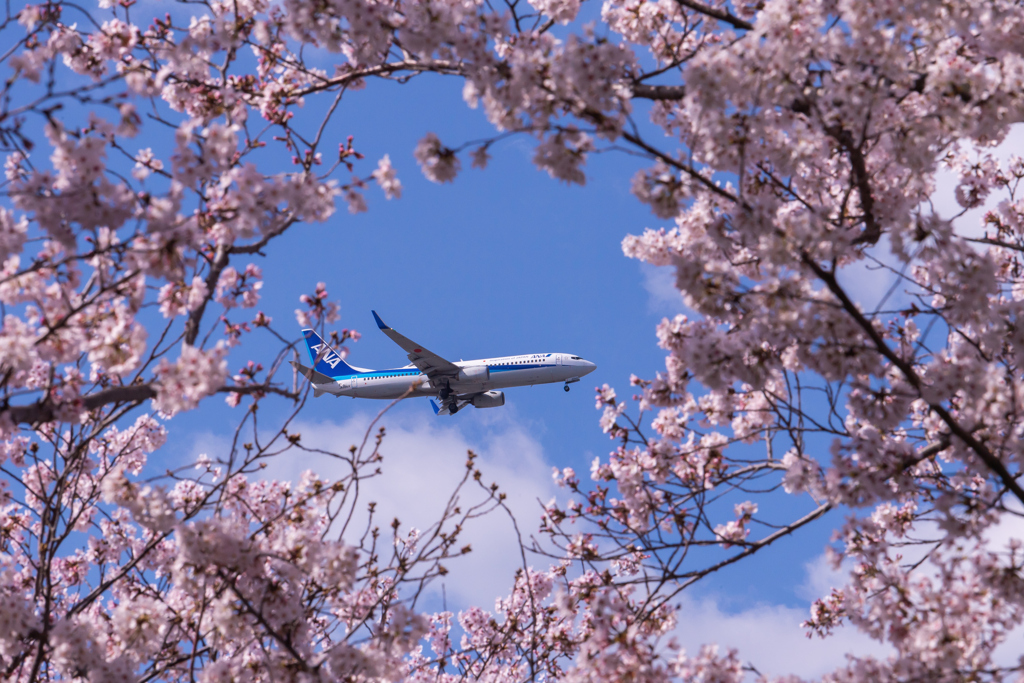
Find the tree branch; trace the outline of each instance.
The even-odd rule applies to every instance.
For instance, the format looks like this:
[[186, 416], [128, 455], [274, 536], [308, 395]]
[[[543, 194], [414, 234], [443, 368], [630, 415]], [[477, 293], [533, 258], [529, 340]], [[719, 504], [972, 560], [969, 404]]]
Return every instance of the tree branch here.
[[798, 520], [780, 529], [760, 540], [745, 544], [744, 550], [737, 554], [688, 576], [687, 581], [681, 586], [680, 590], [695, 582], [701, 578], [750, 555], [817, 519], [832, 509], [834, 505], [830, 502], [826, 502]]
[[732, 14], [726, 10], [719, 9], [711, 7], [695, 0], [675, 0], [680, 5], [705, 15], [729, 24], [736, 28], [749, 31], [753, 29], [754, 25]]
[[[156, 390], [151, 383], [112, 387], [81, 397], [79, 405], [86, 410], [90, 411], [112, 403], [138, 402], [156, 397]], [[12, 422], [16, 424], [39, 424], [58, 420], [57, 411], [60, 406], [46, 399], [31, 404], [22, 406], [8, 406], [6, 411]]]
[[406, 60], [398, 62], [392, 62], [362, 69], [355, 70], [333, 78], [325, 79], [318, 83], [289, 94], [295, 97], [301, 97], [335, 87], [342, 86], [369, 76], [381, 76], [393, 74], [400, 71], [423, 72], [433, 72], [457, 75], [464, 75], [464, 71], [458, 63], [439, 60], [424, 62], [412, 60]]
[[988, 245], [1011, 250], [1020, 252], [1024, 252], [1024, 246], [1018, 245], [995, 239], [986, 237], [982, 238], [977, 238], [963, 237], [962, 239], [969, 242]]
[[[148, 383], [111, 387], [82, 397], [79, 405], [86, 411], [96, 410], [106, 405], [120, 403], [136, 403], [156, 397], [157, 393], [154, 381]], [[8, 406], [5, 411], [14, 424], [32, 425], [62, 420], [58, 413], [60, 405], [44, 399], [31, 404], [19, 406]], [[239, 386], [226, 385], [218, 388], [215, 393], [236, 393], [247, 395], [258, 393], [271, 393], [294, 399], [300, 394], [265, 383]], [[4, 413], [4, 409], [0, 408], [0, 416]]]
[[215, 391], [218, 393], [237, 393], [243, 395], [249, 395], [257, 393], [271, 393], [292, 399], [296, 399], [300, 396], [300, 392], [294, 392], [264, 383], [260, 384], [235, 386], [222, 386]]
[[676, 101], [685, 98], [685, 86], [681, 85], [650, 85], [638, 83], [632, 86], [633, 96], [637, 98], [655, 100], [669, 100]]
[[849, 298], [836, 279], [833, 273], [823, 268], [804, 252], [801, 259], [825, 284], [833, 295], [837, 297], [845, 310], [871, 340], [878, 352], [897, 368], [927, 403], [930, 409], [937, 414], [955, 436], [965, 443], [1020, 501], [1024, 503], [1024, 490], [1000, 459], [969, 431], [963, 427], [941, 403], [929, 400], [925, 397], [924, 384], [911, 365], [892, 350], [872, 324]]
[[824, 129], [832, 138], [836, 140], [847, 154], [850, 161], [854, 184], [857, 188], [864, 217], [865, 229], [863, 233], [853, 240], [853, 244], [876, 244], [881, 235], [881, 229], [873, 214], [874, 204], [870, 183], [870, 177], [867, 169], [864, 155], [848, 130], [839, 126], [829, 126]]
[[222, 272], [229, 262], [229, 246], [222, 245], [217, 248], [215, 255], [210, 264], [210, 270], [206, 279], [207, 295], [196, 309], [192, 311], [185, 324], [184, 337], [184, 342], [192, 347], [199, 332], [200, 323], [207, 304], [214, 295], [216, 286]]

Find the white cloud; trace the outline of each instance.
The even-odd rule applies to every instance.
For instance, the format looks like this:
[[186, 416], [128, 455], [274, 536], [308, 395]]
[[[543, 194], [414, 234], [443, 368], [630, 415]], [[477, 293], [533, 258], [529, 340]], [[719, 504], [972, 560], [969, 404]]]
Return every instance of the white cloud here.
[[[848, 562], [837, 570], [823, 553], [805, 565], [807, 581], [795, 591], [799, 597], [809, 602], [828, 595], [833, 588], [839, 588], [847, 583], [847, 576], [853, 564]], [[1003, 513], [996, 524], [986, 530], [983, 536], [988, 551], [999, 553], [1008, 552], [1011, 542], [1024, 540], [1024, 520], [1018, 515], [1024, 512], [1024, 507], [1010, 498], [1008, 508], [1017, 514]], [[833, 654], [840, 654], [849, 645], [859, 649], [849, 651], [855, 654], [871, 654], [882, 659], [892, 653], [892, 649], [871, 640], [848, 625], [847, 634], [839, 633], [840, 648], [833, 648]], [[994, 649], [993, 661], [1000, 666], [1011, 667], [1017, 664], [1021, 657], [1021, 643], [1024, 638], [1024, 625], [1020, 625], [1008, 632], [1004, 641]], [[898, 548], [902, 563], [906, 566], [920, 563], [931, 550], [931, 545], [909, 545]], [[939, 538], [945, 535], [935, 521], [924, 521], [917, 524], [911, 536], [918, 539]], [[941, 581], [937, 567], [930, 563], [924, 563], [917, 569], [923, 576], [935, 581]], [[750, 617], [772, 611], [770, 606], [752, 615], [748, 611], [736, 615], [754, 624], [758, 619]], [[757, 661], [741, 649], [739, 653], [757, 666]], [[838, 668], [842, 663], [842, 657], [837, 657], [833, 665]], [[825, 669], [809, 673], [823, 673]], [[792, 671], [807, 676], [803, 671]]]
[[[817, 677], [845, 665], [845, 655], [885, 657], [892, 653], [891, 647], [873, 640], [850, 625], [839, 627], [829, 638], [807, 637], [806, 630], [799, 625], [810, 616], [809, 609], [782, 605], [760, 604], [738, 611], [726, 611], [717, 595], [697, 597], [684, 596], [679, 613], [679, 624], [674, 633], [682, 646], [691, 654], [698, 652], [701, 644], [718, 643], [721, 651], [735, 647], [742, 662], [751, 665], [766, 677], [793, 674], [806, 678]], [[809, 601], [828, 594], [832, 587], [840, 587], [846, 583], [844, 571], [832, 569], [826, 557], [822, 555], [805, 565], [806, 580], [797, 593]]]
[[[891, 288], [898, 278], [894, 270], [898, 271], [904, 266], [891, 252], [887, 236], [883, 236], [876, 245], [866, 250], [867, 257], [839, 270], [838, 279], [855, 301], [869, 311], [873, 311], [883, 303], [887, 309], [906, 303], [907, 297], [905, 291], [908, 287], [902, 284], [890, 293]], [[650, 313], [671, 316], [682, 313], [692, 318], [699, 317], [685, 304], [682, 294], [676, 286], [676, 271], [674, 266], [656, 266], [646, 263], [640, 263], [642, 286], [648, 295], [647, 308]]]
[[1011, 497], [1007, 496], [1003, 502], [1008, 511], [1001, 514], [997, 523], [988, 529], [983, 536], [993, 550], [1006, 553], [1012, 541], [1021, 542], [1024, 538], [1024, 504]]
[[[940, 216], [947, 219], [955, 217], [954, 226], [959, 234], [969, 237], [981, 237], [984, 232], [982, 220], [987, 212], [996, 209], [999, 203], [1007, 197], [1005, 192], [997, 191], [990, 194], [983, 205], [965, 212], [956, 200], [955, 192], [958, 182], [956, 174], [941, 166], [935, 177], [935, 191], [930, 198], [933, 209]], [[994, 148], [968, 148], [968, 154], [973, 155], [979, 152], [986, 152], [1001, 163], [1005, 163], [1014, 155], [1024, 155], [1024, 124], [1013, 125], [1004, 141]]]
[[[526, 541], [537, 528], [541, 510], [539, 501], [549, 501], [555, 494], [550, 465], [546, 461], [540, 444], [507, 408], [500, 414], [483, 421], [483, 433], [474, 439], [467, 436], [458, 424], [404, 410], [388, 413], [380, 423], [388, 430], [381, 449], [383, 475], [362, 482], [357, 510], [365, 524], [366, 503], [376, 501], [375, 524], [388, 539], [392, 519], [400, 519], [402, 533], [413, 527], [423, 530], [439, 518], [452, 492], [465, 473], [468, 449], [478, 454], [476, 463], [485, 484], [498, 483]], [[468, 523], [459, 544], [470, 544], [474, 551], [444, 564], [450, 571], [443, 583], [448, 609], [459, 610], [475, 604], [490, 610], [496, 597], [507, 595], [522, 559], [514, 526], [505, 513], [498, 511]], [[358, 412], [342, 422], [296, 424], [304, 446], [339, 452], [361, 443], [373, 414]], [[269, 478], [296, 481], [303, 470], [312, 469], [320, 476], [333, 480], [343, 477], [348, 464], [326, 455], [308, 454], [300, 458], [290, 455], [274, 458], [264, 473]], [[463, 510], [487, 497], [472, 481], [459, 500]], [[527, 557], [530, 562], [539, 566], [545, 561]], [[441, 583], [431, 587], [439, 596]]]
[[886, 657], [890, 652], [886, 647], [848, 625], [838, 629], [828, 638], [808, 638], [800, 624], [808, 618], [809, 610], [779, 605], [763, 604], [735, 613], [724, 612], [714, 598], [684, 599], [679, 615], [680, 622], [675, 632], [678, 640], [691, 655], [697, 652], [702, 644], [717, 643], [721, 651], [736, 648], [741, 661], [754, 667], [767, 677], [793, 674], [806, 678], [819, 676], [841, 667], [845, 662], [845, 655]]
[[[1008, 497], [1005, 504], [1010, 511], [1001, 515], [999, 521], [984, 534], [989, 549], [995, 552], [1001, 552], [1008, 553], [1012, 544], [1024, 541], [1024, 519], [1020, 515], [1024, 512], [1024, 508], [1018, 500]], [[1004, 642], [995, 649], [993, 656], [996, 663], [1002, 666], [1010, 667], [1021, 661], [1021, 644], [1024, 640], [1024, 625], [1019, 625], [1008, 634]]]
[[903, 269], [904, 265], [892, 252], [888, 238], [884, 234], [877, 244], [865, 249], [865, 258], [841, 268], [837, 274], [837, 279], [851, 297], [865, 310], [871, 312], [881, 309], [891, 309], [906, 303], [909, 285], [906, 281], [900, 282], [897, 273]]
[[[387, 432], [383, 447], [383, 476], [365, 482], [361, 493], [362, 505], [372, 499], [378, 502], [377, 524], [385, 531], [394, 516], [401, 520], [403, 530], [415, 525], [421, 529], [437, 518], [450, 493], [463, 474], [467, 448], [475, 450], [485, 483], [499, 482], [525, 536], [535, 531], [539, 514], [538, 499], [546, 501], [556, 493], [540, 442], [510, 412], [487, 414], [480, 434], [468, 436], [464, 425], [411, 412], [396, 412], [385, 417]], [[808, 638], [800, 624], [809, 617], [809, 607], [759, 603], [737, 610], [729, 596], [690, 592], [679, 598], [679, 622], [673, 634], [686, 651], [695, 655], [703, 644], [716, 643], [723, 649], [736, 648], [742, 660], [768, 676], [791, 674], [814, 679], [845, 665], [846, 655], [886, 658], [893, 652], [887, 644], [876, 642], [850, 625], [838, 628], [830, 638]], [[457, 611], [472, 604], [491, 609], [495, 598], [506, 595], [521, 559], [515, 531], [507, 517], [497, 513], [469, 524], [465, 539], [475, 550], [469, 556], [452, 560], [444, 585], [448, 608]], [[362, 440], [372, 415], [360, 412], [340, 422], [307, 423], [296, 426], [306, 447], [342, 451]], [[804, 582], [795, 588], [797, 597], [809, 603], [846, 583], [846, 569], [835, 570], [822, 554], [804, 566]], [[341, 476], [340, 462], [327, 456], [312, 455], [299, 459], [292, 457], [277, 458], [267, 469], [266, 476], [295, 480], [304, 469], [312, 469], [328, 479]], [[1020, 628], [997, 653], [997, 660], [1007, 665], [1019, 655]], [[992, 530], [1000, 542], [1009, 536], [1019, 537], [1017, 522], [1008, 522]], [[528, 562], [538, 567], [546, 565], [545, 559], [527, 556]]]
[[846, 563], [838, 569], [834, 569], [827, 555], [823, 553], [804, 565], [806, 576], [804, 583], [799, 586], [796, 591], [797, 596], [811, 603], [815, 600], [829, 595], [833, 588], [841, 588], [848, 583], [849, 572], [852, 567], [852, 563]]
[[654, 313], [672, 315], [680, 313], [685, 313], [689, 310], [684, 303], [682, 295], [676, 286], [676, 272], [674, 266], [656, 266], [646, 263], [640, 263], [640, 269], [643, 280], [643, 286], [648, 294], [648, 311]]
[[[850, 295], [867, 311], [874, 311], [884, 302], [884, 308], [890, 309], [904, 305], [908, 302], [907, 290], [911, 287], [909, 283], [899, 281], [899, 277], [889, 269], [901, 270], [905, 265], [892, 255], [887, 238], [883, 236], [877, 245], [864, 250], [868, 257], [840, 270], [839, 279]], [[982, 206], [966, 211], [957, 202], [955, 192], [958, 182], [957, 175], [941, 165], [936, 173], [934, 190], [929, 199], [930, 207], [922, 207], [925, 213], [932, 211], [937, 215], [948, 220], [952, 220], [957, 232], [966, 237], [980, 237], [984, 234], [983, 220], [986, 213], [996, 209], [999, 203], [1006, 198], [1006, 192], [997, 190], [990, 194]], [[985, 152], [1002, 163], [1007, 163], [1012, 155], [1024, 153], [1024, 124], [1013, 125], [1004, 141], [995, 148], [967, 148], [970, 156]]]
[[[384, 530], [396, 515], [405, 529], [414, 526], [422, 528], [437, 518], [450, 493], [463, 474], [467, 448], [475, 450], [485, 483], [499, 482], [525, 536], [535, 532], [539, 515], [538, 499], [548, 501], [556, 492], [540, 443], [509, 413], [491, 416], [479, 437], [469, 438], [458, 424], [408, 412], [386, 415], [387, 434], [383, 446], [382, 476], [363, 483], [361, 507], [370, 500], [378, 501], [377, 524]], [[809, 616], [809, 609], [762, 603], [737, 612], [725, 610], [716, 596], [683, 596], [675, 636], [687, 651], [695, 654], [704, 643], [717, 643], [723, 648], [737, 648], [742, 659], [766, 674], [793, 673], [810, 678], [842, 666], [845, 653], [887, 655], [886, 649], [850, 627], [841, 628], [829, 639], [808, 639], [799, 624]], [[466, 542], [473, 544], [473, 554], [452, 561], [444, 584], [448, 608], [456, 611], [475, 604], [491, 610], [495, 598], [507, 595], [515, 571], [522, 564], [515, 531], [506, 516], [496, 514], [476, 521], [467, 527]], [[361, 443], [372, 415], [359, 412], [344, 421], [295, 425], [306, 447], [340, 451]], [[275, 458], [264, 474], [269, 477], [294, 480], [308, 468], [327, 478], [341, 477], [340, 462], [328, 456], [311, 455], [300, 460], [294, 457]], [[806, 585], [799, 595], [809, 601], [842, 584], [842, 573], [833, 572], [823, 557], [806, 565]], [[528, 557], [528, 562], [539, 567], [546, 564], [542, 558]]]
[[[409, 411], [389, 412], [381, 422], [388, 430], [382, 446], [382, 476], [363, 481], [358, 509], [362, 512], [370, 499], [377, 502], [376, 523], [389, 538], [389, 521], [398, 516], [404, 531], [413, 526], [421, 529], [436, 520], [464, 471], [467, 449], [474, 450], [485, 484], [498, 481], [525, 537], [535, 532], [539, 518], [539, 500], [547, 501], [557, 493], [540, 442], [507, 411], [483, 415], [481, 433], [469, 437], [463, 424]], [[799, 624], [810, 615], [807, 608], [762, 603], [737, 611], [724, 608], [725, 599], [689, 593], [681, 598], [676, 638], [689, 653], [697, 653], [703, 644], [717, 643], [723, 648], [737, 648], [743, 662], [755, 665], [764, 675], [793, 673], [804, 677], [817, 676], [843, 665], [845, 653], [884, 655], [887, 650], [850, 627], [841, 628], [829, 639], [808, 639]], [[444, 583], [447, 608], [456, 611], [475, 604], [490, 610], [496, 598], [507, 595], [516, 569], [523, 565], [515, 530], [508, 518], [499, 512], [467, 524], [464, 541], [473, 545], [473, 553], [450, 561]], [[374, 413], [360, 411], [339, 422], [300, 423], [293, 426], [307, 448], [341, 452], [361, 443]], [[296, 481], [307, 468], [331, 480], [343, 477], [345, 464], [327, 455], [309, 454], [297, 456], [293, 452], [270, 460], [263, 477]], [[832, 571], [823, 557], [806, 565], [806, 582], [797, 595], [809, 601], [844, 583], [842, 573]], [[196, 452], [219, 452], [217, 446], [227, 447], [222, 438], [201, 434], [192, 449]], [[544, 558], [526, 557], [532, 566], [547, 566]], [[483, 498], [471, 488], [464, 505]], [[440, 595], [441, 583], [432, 586], [435, 601]]]

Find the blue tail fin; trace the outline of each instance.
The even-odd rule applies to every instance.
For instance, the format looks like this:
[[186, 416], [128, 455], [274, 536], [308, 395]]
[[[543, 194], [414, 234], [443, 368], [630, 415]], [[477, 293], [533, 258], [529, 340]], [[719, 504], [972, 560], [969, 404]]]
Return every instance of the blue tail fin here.
[[433, 400], [429, 400], [432, 407], [434, 413], [436, 416], [439, 412], [439, 408]]
[[346, 364], [340, 355], [335, 351], [312, 329], [303, 329], [303, 333], [314, 370], [332, 379], [359, 374], [357, 370]]

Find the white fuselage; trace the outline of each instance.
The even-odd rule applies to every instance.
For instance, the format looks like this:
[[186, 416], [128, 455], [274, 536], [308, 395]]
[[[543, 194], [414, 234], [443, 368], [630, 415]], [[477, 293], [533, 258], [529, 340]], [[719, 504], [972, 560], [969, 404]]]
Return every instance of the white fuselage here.
[[[449, 389], [458, 394], [467, 394], [514, 387], [576, 380], [594, 370], [595, 364], [570, 354], [543, 353], [455, 362], [462, 371], [459, 378], [447, 378]], [[415, 366], [409, 365], [401, 368], [386, 370], [368, 370], [336, 379], [332, 384], [317, 385], [320, 390], [339, 396], [381, 399], [393, 399], [405, 396], [436, 396], [442, 387], [436, 386]]]

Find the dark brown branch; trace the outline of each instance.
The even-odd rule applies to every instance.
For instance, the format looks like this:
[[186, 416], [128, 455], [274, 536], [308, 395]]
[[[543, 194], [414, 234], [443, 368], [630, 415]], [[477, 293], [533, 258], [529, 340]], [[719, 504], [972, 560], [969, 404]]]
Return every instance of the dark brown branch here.
[[201, 320], [208, 302], [214, 296], [216, 286], [222, 272], [229, 262], [229, 247], [222, 245], [217, 248], [215, 255], [210, 264], [210, 269], [205, 282], [207, 289], [207, 295], [197, 308], [193, 310], [185, 324], [184, 342], [189, 345], [193, 345], [198, 334]]
[[[106, 405], [121, 403], [136, 403], [157, 397], [157, 390], [151, 381], [150, 383], [111, 387], [88, 395], [81, 398], [81, 407], [88, 411], [96, 410]], [[34, 425], [58, 420], [57, 411], [58, 405], [45, 399], [28, 405], [18, 406], [9, 406], [6, 410], [13, 423], [18, 424]], [[294, 399], [300, 395], [265, 383], [254, 385], [234, 386], [227, 385], [217, 388], [216, 393], [237, 393], [245, 395], [257, 393], [271, 393]]]
[[636, 84], [632, 86], [633, 96], [637, 98], [655, 100], [668, 100], [677, 101], [685, 98], [685, 86], [681, 85], [658, 85]]
[[865, 226], [864, 232], [853, 240], [853, 244], [876, 244], [881, 235], [881, 229], [874, 216], [874, 202], [871, 190], [870, 179], [863, 153], [848, 130], [839, 126], [829, 126], [824, 129], [833, 139], [837, 141], [848, 156], [851, 166], [853, 181], [858, 190]]
[[1018, 245], [987, 237], [983, 238], [976, 238], [964, 237], [965, 240], [969, 242], [988, 245], [1020, 252], [1024, 252], [1024, 246]]
[[733, 564], [784, 537], [791, 534], [798, 529], [819, 518], [833, 508], [832, 502], [826, 502], [798, 520], [757, 541], [745, 544], [743, 550], [737, 554], [699, 571], [689, 575], [686, 582], [681, 586], [680, 590], [702, 578], [729, 565]]
[[[156, 397], [156, 391], [151, 383], [126, 386], [118, 386], [105, 389], [81, 398], [81, 405], [84, 409], [89, 411], [97, 409], [105, 405], [116, 403], [137, 402]], [[57, 405], [45, 399], [32, 404], [21, 406], [11, 406], [6, 409], [13, 423], [18, 424], [39, 424], [53, 421], [57, 419], [56, 412]]]
[[217, 393], [237, 393], [243, 395], [247, 395], [259, 393], [271, 393], [292, 399], [297, 399], [301, 392], [294, 392], [267, 384], [256, 384], [254, 385], [232, 386], [223, 386], [217, 389]]
[[293, 216], [289, 216], [283, 221], [280, 226], [269, 231], [262, 238], [256, 242], [251, 244], [231, 246], [228, 250], [228, 254], [258, 254], [263, 255], [262, 249], [274, 238], [279, 236], [297, 221]]
[[441, 60], [435, 60], [423, 62], [414, 60], [405, 60], [398, 62], [392, 62], [362, 69], [354, 70], [330, 79], [324, 79], [313, 85], [291, 93], [295, 97], [301, 97], [332, 88], [346, 85], [366, 77], [375, 76], [385, 76], [408, 70], [415, 73], [430, 72], [457, 75], [465, 75], [464, 70], [460, 64]]
[[[702, 175], [690, 166], [673, 158], [654, 147], [635, 134], [623, 130], [622, 138], [648, 153], [653, 157], [660, 160], [669, 166], [684, 172], [706, 189], [716, 194], [726, 200], [739, 205], [745, 209], [750, 208], [741, 199]], [[599, 123], [604, 119], [597, 113], [590, 111], [585, 112]]]
[[952, 434], [965, 443], [1020, 501], [1024, 503], [1024, 490], [1000, 459], [968, 430], [964, 428], [940, 402], [930, 401], [925, 397], [924, 384], [911, 365], [892, 350], [872, 324], [849, 298], [836, 279], [834, 273], [823, 268], [804, 252], [802, 260], [825, 284], [842, 305], [843, 309], [847, 312], [870, 339], [878, 352], [897, 368], [927, 403], [929, 407], [947, 426]]
[[679, 5], [691, 9], [707, 16], [729, 24], [736, 28], [749, 31], [753, 29], [754, 25], [732, 14], [728, 11], [711, 7], [695, 0], [675, 0]]

